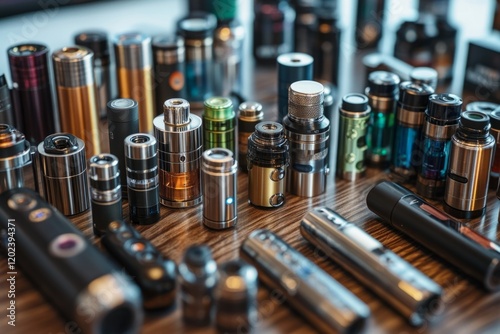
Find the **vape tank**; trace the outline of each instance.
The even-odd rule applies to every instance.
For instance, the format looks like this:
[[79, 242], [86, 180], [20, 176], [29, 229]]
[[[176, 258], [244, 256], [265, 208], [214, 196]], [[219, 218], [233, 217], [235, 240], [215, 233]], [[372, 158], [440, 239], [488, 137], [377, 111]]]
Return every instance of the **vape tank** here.
[[233, 109], [233, 105], [231, 99], [223, 97], [212, 97], [204, 101], [203, 127], [204, 150], [217, 147], [227, 148], [235, 154], [236, 128], [236, 115]]
[[166, 206], [175, 208], [188, 207], [196, 205], [202, 202], [201, 182], [202, 128], [202, 123], [200, 117], [190, 113], [190, 105], [186, 100], [178, 98], [166, 100], [163, 106], [164, 114], [156, 117], [154, 120], [155, 136], [158, 143], [158, 156], [160, 192], [160, 203]]
[[434, 94], [430, 96], [428, 106], [425, 112], [425, 117], [423, 133], [423, 157], [421, 169], [417, 179], [417, 185], [416, 187], [418, 194], [428, 198], [438, 198], [443, 196], [445, 187], [446, 173], [448, 166], [451, 138], [457, 129], [460, 118], [462, 99], [454, 94]]
[[410, 73], [410, 81], [416, 84], [422, 85], [423, 84], [430, 86], [434, 90], [436, 90], [438, 81], [438, 72], [434, 69], [430, 67], [415, 67]]
[[292, 194], [305, 197], [312, 197], [324, 192], [326, 188], [326, 181], [329, 170], [327, 158], [329, 149], [330, 121], [323, 116], [323, 87], [319, 82], [305, 80], [292, 83], [289, 89], [289, 95], [288, 114], [283, 120], [284, 133], [289, 142], [290, 148], [290, 164], [287, 171], [287, 188]]
[[391, 167], [391, 171], [399, 177], [403, 183], [416, 180], [418, 170], [421, 166], [423, 157], [422, 140], [422, 128], [424, 121], [424, 116], [429, 100], [429, 96], [435, 92], [430, 86], [423, 84], [418, 84], [408, 81], [406, 81], [400, 84], [400, 90], [396, 120], [396, 133]]
[[240, 163], [240, 167], [243, 171], [247, 171], [247, 162], [246, 164], [248, 145], [248, 139], [251, 134], [255, 131], [255, 126], [263, 120], [264, 113], [263, 113], [261, 104], [257, 102], [244, 102], [239, 105], [238, 124], [238, 160]]
[[289, 165], [289, 150], [288, 141], [285, 137], [283, 127], [281, 124], [274, 122], [261, 122], [255, 128], [255, 132], [248, 138], [248, 191], [249, 203], [257, 206], [266, 207], [279, 207], [285, 202], [286, 171]]
[[10, 189], [19, 188], [24, 186], [24, 179], [23, 168], [31, 163], [30, 144], [22, 133], [8, 124], [0, 124], [0, 193]]
[[475, 111], [466, 111], [462, 113], [456, 133], [452, 136], [451, 141], [449, 164], [446, 176], [446, 182], [444, 198], [444, 210], [455, 217], [468, 219], [480, 217], [485, 213], [487, 198], [490, 169], [492, 164], [495, 147], [495, 138], [489, 133], [490, 125], [490, 121], [489, 116], [483, 113]]
[[337, 168], [336, 172], [339, 177], [343, 179], [353, 181], [365, 175], [366, 168], [367, 142], [366, 138], [371, 109], [368, 103], [368, 99], [365, 95], [356, 93], [350, 93], [343, 97], [340, 109], [338, 141], [338, 145]]
[[371, 115], [367, 138], [368, 144], [368, 162], [376, 166], [385, 167], [389, 164], [392, 154], [392, 144], [393, 138], [394, 122], [398, 97], [398, 88], [400, 81], [399, 77], [394, 73], [383, 71], [375, 71], [370, 74], [368, 78], [368, 86], [365, 91], [368, 98], [371, 109]]
[[496, 189], [497, 187], [500, 174], [500, 107], [494, 111], [489, 114], [491, 127], [490, 130], [490, 134], [495, 138], [496, 144], [496, 148], [493, 163], [491, 167], [490, 178], [490, 188]]

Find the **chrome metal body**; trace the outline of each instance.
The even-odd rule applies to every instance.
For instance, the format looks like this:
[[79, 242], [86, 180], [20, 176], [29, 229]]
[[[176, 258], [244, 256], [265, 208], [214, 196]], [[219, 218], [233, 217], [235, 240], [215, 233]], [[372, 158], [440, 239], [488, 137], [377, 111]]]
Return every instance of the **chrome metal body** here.
[[23, 168], [31, 163], [30, 143], [21, 132], [7, 124], [0, 124], [0, 193], [10, 189], [19, 188], [24, 186], [24, 177]]

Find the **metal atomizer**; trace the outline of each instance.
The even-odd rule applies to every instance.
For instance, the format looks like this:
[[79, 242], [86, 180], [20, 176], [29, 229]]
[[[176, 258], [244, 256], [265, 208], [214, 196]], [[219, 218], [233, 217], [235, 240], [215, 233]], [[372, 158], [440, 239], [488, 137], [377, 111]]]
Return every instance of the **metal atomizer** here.
[[10, 189], [19, 188], [24, 186], [24, 179], [23, 168], [31, 163], [30, 144], [22, 133], [8, 124], [0, 124], [0, 194]]
[[208, 98], [213, 95], [212, 81], [213, 79], [212, 73], [213, 69], [213, 35], [216, 24], [216, 17], [212, 14], [201, 12], [192, 12], [187, 16], [178, 21], [177, 26], [178, 34], [184, 38], [186, 53], [186, 68], [185, 77], [186, 81], [187, 97], [191, 104], [199, 107]]
[[88, 174], [90, 187], [92, 216], [93, 226], [93, 231], [95, 235], [99, 236], [105, 233], [108, 226], [112, 221], [123, 220], [122, 203], [122, 199], [120, 181], [120, 172], [118, 168], [118, 158], [111, 154], [101, 154], [90, 157], [89, 164], [89, 170]]
[[219, 269], [219, 280], [214, 292], [216, 312], [215, 315], [215, 323], [218, 330], [224, 333], [232, 333], [251, 332], [253, 327], [256, 325], [257, 315], [258, 274], [255, 267], [241, 260], [233, 260], [222, 264]]
[[152, 133], [153, 129], [153, 119], [157, 113], [154, 106], [154, 94], [152, 72], [152, 59], [151, 38], [146, 35], [138, 33], [128, 33], [119, 35], [115, 40], [114, 45], [119, 97], [133, 99], [139, 103], [139, 131], [145, 133]]
[[371, 109], [368, 103], [368, 99], [365, 95], [356, 93], [350, 93], [343, 97], [340, 109], [338, 140], [337, 168], [336, 172], [338, 176], [343, 179], [353, 181], [365, 175], [366, 168], [367, 142], [366, 138]]
[[434, 69], [430, 67], [415, 67], [410, 73], [410, 79], [413, 83], [420, 84], [424, 84], [429, 86], [434, 90], [436, 90], [438, 81], [438, 72]]
[[14, 105], [15, 121], [12, 125], [24, 133], [26, 137], [32, 144], [36, 144], [43, 140], [46, 136], [56, 132], [56, 117], [53, 104], [50, 86], [50, 80], [48, 58], [49, 50], [47, 46], [38, 44], [20, 44], [9, 48], [7, 52], [9, 60], [10, 70], [12, 82], [12, 100]]
[[127, 176], [129, 215], [131, 222], [143, 225], [152, 224], [158, 221], [160, 217], [159, 188], [157, 152], [157, 140], [151, 135], [142, 133], [138, 133], [127, 136], [124, 141]]
[[158, 36], [153, 39], [152, 45], [154, 70], [155, 92], [155, 103], [154, 110], [156, 115], [160, 114], [163, 109], [163, 103], [167, 100], [173, 98], [186, 98], [186, 90], [184, 73], [185, 71], [185, 51], [184, 42], [182, 38], [178, 36]]
[[84, 141], [87, 154], [91, 156], [101, 152], [98, 124], [97, 100], [93, 69], [93, 61], [94, 57], [93, 52], [84, 47], [75, 46], [73, 47], [66, 47], [55, 51], [52, 56], [56, 82], [61, 130], [64, 132], [70, 133]]
[[98, 113], [100, 118], [104, 118], [106, 115], [106, 106], [108, 102], [114, 95], [114, 91], [111, 85], [111, 69], [109, 47], [107, 34], [103, 31], [89, 31], [80, 33], [74, 37], [75, 44], [86, 47], [94, 53], [94, 78], [97, 92], [98, 108]]
[[422, 127], [424, 120], [425, 111], [428, 104], [429, 96], [435, 92], [430, 86], [423, 84], [419, 84], [407, 81], [400, 84], [400, 89], [396, 120], [396, 134], [394, 138], [394, 149], [391, 167], [391, 171], [399, 177], [401, 182], [410, 182], [416, 179], [418, 170], [422, 163], [423, 154], [422, 145]]
[[323, 114], [323, 87], [319, 82], [305, 80], [292, 83], [289, 89], [289, 101], [288, 114], [283, 120], [284, 133], [289, 142], [290, 148], [290, 164], [287, 170], [287, 190], [296, 196], [312, 197], [324, 192], [326, 188], [326, 182], [329, 171], [328, 158], [330, 127], [330, 122]]
[[491, 127], [490, 130], [490, 134], [495, 138], [496, 144], [496, 148], [494, 156], [493, 163], [491, 167], [490, 176], [490, 181], [489, 188], [497, 189], [498, 182], [500, 174], [500, 107], [494, 111], [489, 114]]
[[430, 96], [428, 106], [425, 112], [425, 117], [423, 133], [423, 152], [422, 165], [417, 180], [416, 191], [421, 195], [428, 198], [438, 198], [443, 196], [445, 188], [446, 173], [448, 168], [449, 155], [452, 136], [458, 127], [460, 118], [462, 103], [462, 99], [455, 95], [445, 93], [443, 94], [434, 94]]
[[381, 167], [388, 167], [392, 154], [394, 124], [396, 111], [396, 105], [398, 100], [400, 79], [396, 74], [384, 71], [377, 71], [370, 74], [368, 80], [368, 87], [366, 87], [365, 92], [369, 100], [369, 104], [371, 108], [371, 116], [368, 128], [367, 140], [368, 148], [368, 163]]
[[214, 32], [213, 42], [214, 64], [213, 80], [214, 86], [213, 94], [220, 96], [230, 96], [232, 92], [241, 93], [243, 87], [242, 80], [242, 65], [245, 31], [243, 27], [236, 17], [238, 8], [239, 0], [228, 0], [219, 5], [216, 1], [212, 1], [212, 10], [217, 18], [217, 27]]
[[214, 229], [227, 229], [237, 224], [237, 162], [234, 158], [232, 152], [224, 148], [214, 148], [204, 151], [202, 158], [202, 187], [204, 200], [203, 209], [203, 222], [205, 226]]
[[4, 74], [0, 74], [0, 124], [8, 124], [14, 127], [15, 123], [14, 118], [14, 113], [13, 106], [11, 100], [11, 94]]
[[240, 163], [240, 169], [247, 172], [246, 156], [247, 158], [248, 140], [249, 136], [255, 131], [255, 126], [263, 120], [264, 114], [262, 110], [262, 105], [257, 102], [244, 102], [239, 105], [238, 122], [238, 160]]
[[288, 114], [288, 110], [289, 88], [292, 83], [303, 80], [313, 80], [313, 65], [314, 59], [309, 55], [302, 53], [288, 53], [280, 55], [277, 59], [278, 67], [278, 122], [282, 123], [284, 117]]
[[444, 197], [444, 210], [455, 217], [469, 219], [480, 217], [486, 212], [486, 207], [490, 169], [493, 161], [495, 146], [495, 138], [489, 133], [490, 127], [490, 120], [489, 116], [481, 112], [475, 111], [464, 111], [461, 116], [458, 129], [451, 139], [449, 165], [446, 176], [446, 183]]
[[178, 267], [178, 278], [181, 290], [182, 310], [183, 319], [186, 324], [198, 326], [206, 326], [210, 324], [213, 315], [214, 297], [214, 289], [218, 280], [217, 265], [208, 246], [202, 245], [192, 245], [184, 253], [182, 261]]
[[163, 106], [164, 114], [154, 119], [155, 136], [158, 143], [158, 151], [159, 179], [160, 187], [159, 191], [160, 197], [160, 203], [168, 207], [178, 208], [194, 206], [202, 202], [201, 180], [202, 130], [202, 122], [200, 117], [190, 113], [190, 105], [186, 100], [178, 98], [166, 100]]
[[109, 101], [107, 105], [107, 110], [108, 132], [110, 153], [114, 155], [118, 158], [118, 165], [120, 174], [122, 197], [126, 198], [128, 197], [127, 188], [127, 177], [124, 150], [124, 141], [127, 136], [139, 132], [139, 124], [138, 103], [131, 99], [122, 99], [120, 98]]
[[39, 166], [41, 177], [41, 187], [40, 192], [44, 198], [66, 216], [78, 214], [89, 209], [90, 205], [90, 199], [88, 186], [85, 144], [80, 138], [68, 133], [57, 133], [48, 136], [38, 146], [37, 162]]
[[236, 114], [233, 109], [233, 105], [231, 99], [224, 97], [212, 97], [204, 101], [203, 126], [204, 151], [205, 150], [218, 147], [227, 148], [235, 154], [236, 150], [235, 144], [236, 138]]
[[249, 203], [257, 206], [266, 207], [279, 207], [285, 202], [286, 171], [289, 165], [289, 148], [288, 141], [284, 135], [283, 126], [277, 122], [260, 122], [255, 128], [255, 132], [248, 138], [248, 191]]

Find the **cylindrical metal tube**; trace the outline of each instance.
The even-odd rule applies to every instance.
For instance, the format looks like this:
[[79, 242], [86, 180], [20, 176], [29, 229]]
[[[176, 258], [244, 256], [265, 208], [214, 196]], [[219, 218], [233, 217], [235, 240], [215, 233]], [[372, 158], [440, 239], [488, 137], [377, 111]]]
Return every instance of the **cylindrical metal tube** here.
[[366, 135], [371, 109], [368, 103], [368, 99], [365, 95], [356, 93], [350, 93], [343, 97], [340, 109], [338, 140], [337, 167], [336, 172], [338, 176], [343, 179], [353, 181], [365, 175], [366, 168], [365, 160], [366, 162], [367, 146]]
[[[500, 107], [494, 111], [489, 114], [490, 118], [490, 122], [491, 126], [490, 133], [494, 138], [496, 143], [496, 147], [493, 162], [491, 167], [490, 176], [490, 181], [489, 188], [497, 189], [500, 172]], [[497, 196], [500, 195], [497, 191]]]
[[215, 325], [220, 332], [227, 333], [232, 333], [251, 332], [256, 323], [257, 315], [257, 310], [258, 274], [256, 268], [241, 260], [234, 260], [221, 264], [219, 271], [219, 280], [214, 292], [216, 313], [215, 314]]
[[396, 108], [399, 93], [398, 88], [400, 81], [399, 77], [394, 73], [383, 71], [377, 71], [370, 74], [368, 80], [368, 87], [366, 87], [365, 92], [369, 100], [369, 104], [371, 108], [371, 115], [367, 133], [368, 155], [368, 162], [373, 165], [384, 168], [388, 166], [392, 155], [393, 134]]
[[184, 253], [182, 262], [178, 265], [178, 272], [181, 290], [182, 314], [184, 322], [189, 325], [201, 326], [205, 326], [209, 325], [212, 319], [214, 302], [214, 289], [218, 280], [217, 269], [217, 265], [213, 258], [209, 247], [205, 245], [192, 245]]
[[323, 87], [319, 82], [305, 80], [292, 83], [289, 89], [289, 102], [288, 113], [283, 120], [284, 133], [290, 144], [290, 162], [287, 172], [287, 190], [296, 196], [312, 197], [324, 192], [326, 188], [326, 181], [329, 170], [327, 157], [329, 148], [330, 122], [323, 116]]
[[202, 159], [202, 185], [204, 201], [203, 208], [203, 222], [205, 226], [214, 229], [225, 229], [236, 225], [237, 221], [237, 162], [233, 157], [233, 153], [227, 149], [223, 148], [215, 148], [204, 151]]
[[11, 100], [11, 94], [4, 74], [0, 74], [0, 124], [7, 124], [13, 126], [15, 126], [13, 106]]
[[428, 198], [438, 198], [443, 196], [445, 187], [446, 173], [448, 167], [451, 139], [457, 128], [459, 123], [462, 103], [462, 99], [455, 95], [446, 93], [442, 94], [434, 94], [430, 96], [428, 106], [425, 112], [425, 116], [423, 134], [423, 154], [422, 165], [417, 180], [416, 190], [418, 194]]
[[424, 84], [430, 86], [434, 90], [436, 90], [438, 81], [438, 72], [434, 68], [428, 67], [415, 67], [410, 73], [410, 79], [413, 83], [421, 85]]
[[204, 101], [203, 126], [204, 151], [205, 150], [218, 147], [226, 148], [236, 154], [236, 114], [233, 109], [233, 105], [231, 99], [224, 97], [212, 97]]
[[120, 35], [115, 39], [114, 44], [119, 97], [133, 99], [138, 102], [139, 108], [139, 131], [145, 133], [152, 133], [153, 129], [153, 119], [156, 114], [154, 104], [154, 94], [152, 72], [152, 60], [151, 37], [138, 33], [126, 33]]
[[61, 127], [62, 132], [70, 133], [84, 141], [87, 155], [91, 156], [100, 153], [100, 141], [98, 125], [97, 101], [93, 69], [93, 52], [84, 47], [76, 46], [72, 47], [66, 47], [55, 51], [52, 56], [57, 89], [59, 112]]
[[190, 105], [185, 99], [175, 98], [164, 101], [164, 115], [157, 116], [154, 120], [155, 136], [158, 143], [158, 156], [160, 193], [160, 203], [166, 206], [175, 208], [188, 207], [196, 205], [202, 202], [201, 183], [202, 128], [202, 122], [199, 116], [190, 113]]
[[444, 210], [455, 217], [470, 219], [482, 216], [486, 210], [486, 206], [490, 169], [492, 164], [495, 147], [495, 138], [489, 133], [490, 125], [490, 120], [489, 116], [481, 112], [475, 111], [464, 111], [461, 116], [459, 126], [456, 133], [452, 136], [449, 161], [449, 166], [446, 175], [446, 181], [444, 197]]
[[163, 109], [163, 105], [166, 100], [173, 98], [186, 98], [186, 90], [184, 73], [185, 71], [185, 51], [184, 42], [182, 38], [178, 36], [159, 36], [154, 38], [152, 43], [155, 87], [155, 115], [159, 115]]
[[314, 59], [309, 55], [301, 53], [288, 53], [280, 55], [277, 59], [278, 67], [278, 122], [282, 123], [283, 119], [288, 113], [288, 108], [289, 88], [292, 83], [303, 80], [313, 80], [313, 65]]
[[288, 141], [284, 135], [283, 125], [275, 122], [261, 122], [255, 128], [255, 132], [248, 138], [248, 194], [249, 202], [254, 205], [264, 207], [278, 207], [284, 204], [285, 199], [286, 173], [289, 163], [289, 150]]
[[91, 199], [91, 204], [93, 227], [93, 231], [95, 235], [99, 236], [105, 233], [109, 224], [113, 221], [120, 221], [123, 219], [121, 190], [120, 181], [120, 172], [118, 168], [118, 158], [111, 154], [100, 154], [90, 158], [89, 163], [89, 173], [88, 171]]
[[94, 54], [94, 58], [93, 62], [94, 68], [94, 77], [97, 94], [98, 114], [100, 118], [106, 117], [106, 107], [109, 100], [113, 97], [114, 91], [111, 85], [111, 70], [110, 57], [107, 33], [103, 31], [86, 31], [78, 34], [73, 38], [76, 45], [83, 46], [91, 50]]
[[127, 183], [127, 176], [124, 149], [124, 141], [127, 136], [139, 132], [139, 121], [138, 104], [135, 100], [129, 99], [115, 99], [108, 102], [107, 107], [108, 130], [110, 153], [114, 155], [118, 158], [118, 165], [120, 174], [122, 197], [124, 198], [128, 198]]
[[38, 154], [39, 164], [41, 171], [41, 182], [45, 199], [65, 215], [74, 215], [88, 210], [90, 206], [85, 148], [85, 143], [80, 139], [69, 133], [58, 133], [47, 136], [44, 141], [38, 145]]
[[24, 179], [23, 168], [31, 162], [30, 144], [22, 133], [8, 124], [0, 124], [0, 193], [11, 189], [24, 187]]
[[24, 133], [26, 137], [32, 144], [36, 144], [43, 140], [46, 136], [56, 132], [56, 118], [50, 86], [50, 80], [48, 58], [49, 49], [45, 45], [35, 44], [19, 44], [8, 49], [8, 55], [13, 88], [12, 95], [15, 115], [14, 119], [15, 123], [10, 125], [15, 126]]
[[141, 133], [130, 135], [124, 139], [124, 144], [127, 177], [129, 214], [131, 222], [143, 225], [148, 224], [152, 224], [158, 221], [160, 217], [159, 188], [157, 153], [157, 141], [152, 135]]
[[184, 38], [186, 53], [186, 70], [185, 75], [186, 81], [187, 97], [191, 104], [197, 107], [201, 105], [203, 101], [213, 95], [213, 78], [212, 74], [213, 68], [213, 35], [216, 24], [216, 17], [212, 14], [201, 12], [191, 12], [188, 16], [183, 18], [178, 21], [177, 26], [178, 33]]
[[263, 113], [261, 104], [257, 102], [248, 102], [250, 101], [241, 103], [239, 107], [238, 120], [238, 156], [239, 166], [242, 171], [247, 171], [247, 162], [246, 164], [248, 145], [248, 139], [251, 134], [255, 131], [255, 126], [263, 120], [264, 113]]
[[316, 64], [314, 68], [314, 78], [320, 81], [324, 80], [332, 83], [336, 86], [338, 86], [339, 81], [341, 30], [338, 26], [338, 21], [336, 17], [336, 13], [325, 11], [319, 13], [318, 18], [317, 27], [314, 32], [313, 41], [314, 45], [313, 50], [314, 59]]
[[424, 113], [429, 101], [429, 97], [434, 91], [430, 86], [423, 84], [418, 84], [408, 81], [406, 81], [400, 84], [400, 89], [396, 120], [396, 131], [391, 169], [393, 173], [397, 175], [401, 182], [407, 182], [414, 181], [417, 176], [417, 172], [422, 163], [423, 156], [421, 128], [424, 122]]

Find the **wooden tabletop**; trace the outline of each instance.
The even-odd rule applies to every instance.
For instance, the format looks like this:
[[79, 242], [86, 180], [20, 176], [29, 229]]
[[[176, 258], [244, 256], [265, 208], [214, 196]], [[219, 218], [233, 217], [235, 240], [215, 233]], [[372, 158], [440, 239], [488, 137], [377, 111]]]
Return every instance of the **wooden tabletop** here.
[[[301, 198], [287, 194], [285, 205], [280, 208], [267, 210], [252, 207], [247, 201], [247, 174], [238, 171], [238, 225], [234, 228], [221, 231], [209, 230], [202, 225], [202, 205], [188, 209], [177, 209], [161, 208], [161, 220], [152, 226], [137, 226], [138, 230], [164, 253], [179, 263], [185, 249], [196, 242], [209, 245], [218, 263], [237, 258], [242, 241], [254, 230], [265, 228], [274, 232], [335, 278], [368, 305], [372, 314], [366, 326], [366, 333], [500, 333], [500, 293], [488, 293], [464, 274], [383, 222], [367, 208], [365, 200], [367, 192], [378, 180], [391, 178], [387, 171], [369, 169], [365, 178], [355, 182], [349, 182], [337, 179], [330, 175], [326, 192], [313, 198]], [[433, 323], [420, 328], [412, 328], [407, 321], [353, 277], [331, 260], [319, 257], [315, 251], [299, 233], [300, 221], [307, 211], [317, 206], [328, 206], [361, 227], [387, 247], [433, 279], [444, 288], [443, 302]], [[0, 258], [1, 283], [0, 298], [0, 333], [74, 333], [71, 322], [65, 321], [35, 288], [22, 272], [18, 272], [16, 283], [16, 295], [17, 315], [15, 328], [7, 325], [6, 311], [7, 299], [6, 283], [7, 263], [6, 258]], [[255, 333], [312, 333], [316, 331], [301, 316], [285, 304], [280, 304], [270, 296], [270, 291], [261, 283], [258, 298], [258, 321]], [[176, 308], [168, 313], [147, 314], [141, 333], [216, 333], [213, 327], [197, 329], [187, 327], [183, 324], [181, 311], [178, 302]], [[255, 99], [263, 104], [267, 119], [273, 119], [276, 114], [276, 93], [275, 68], [257, 70], [254, 81], [258, 83]], [[493, 240], [500, 240], [498, 224], [499, 205], [494, 192], [490, 190], [486, 217], [468, 222], [470, 226]], [[69, 219], [93, 241], [98, 244], [92, 233], [90, 211]], [[128, 218], [128, 206], [124, 200], [124, 216]]]

